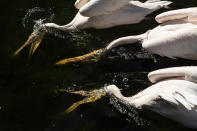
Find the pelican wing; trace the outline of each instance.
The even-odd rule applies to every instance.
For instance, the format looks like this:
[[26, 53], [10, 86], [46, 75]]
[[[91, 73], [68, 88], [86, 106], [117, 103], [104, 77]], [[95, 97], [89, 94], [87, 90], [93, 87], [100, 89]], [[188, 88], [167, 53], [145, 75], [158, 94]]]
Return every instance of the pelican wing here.
[[197, 84], [195, 84], [195, 83], [183, 80], [174, 80], [170, 81], [164, 82], [168, 84], [166, 88], [162, 90], [166, 90], [161, 93], [161, 97], [162, 95], [166, 95], [166, 96], [174, 98], [174, 102], [175, 101], [177, 102], [179, 106], [181, 106], [186, 109], [189, 110], [196, 110], [197, 106]]
[[[174, 120], [182, 124], [187, 127], [193, 128], [197, 128], [196, 124], [197, 118], [197, 90], [197, 84], [188, 81], [182, 80], [166, 80], [168, 81], [163, 81], [156, 84], [144, 90], [149, 90], [149, 92], [146, 92], [143, 97], [144, 97], [143, 101], [139, 101], [143, 103], [145, 103], [141, 106], [145, 109], [151, 110], [160, 114], [166, 117]], [[143, 102], [146, 100], [146, 103]]]
[[175, 78], [173, 79], [184, 79], [185, 75], [185, 70], [184, 70], [180, 67], [175, 67], [173, 68], [160, 69], [149, 73], [148, 76], [149, 80], [153, 83], [156, 83], [163, 80]]
[[167, 21], [170, 21], [180, 19], [187, 19], [189, 21], [195, 21], [197, 20], [197, 16], [196, 11], [197, 13], [197, 7], [192, 7], [194, 8], [189, 8], [174, 10], [165, 12], [160, 14], [155, 17], [157, 18], [155, 18], [158, 23], [163, 23]]
[[105, 14], [107, 14], [121, 8], [129, 3], [130, 0], [92, 0], [90, 1], [82, 7], [80, 8], [79, 12], [84, 16], [91, 17], [100, 15]]
[[155, 110], [153, 111], [161, 112], [159, 111], [166, 107], [169, 108], [179, 108], [179, 107], [183, 109], [192, 110], [192, 109], [196, 110], [197, 104], [197, 84], [195, 83], [184, 80], [169, 80], [165, 81], [159, 82], [149, 87], [135, 95], [130, 98], [131, 103], [133, 103], [133, 105], [138, 105], [137, 108], [140, 107], [146, 109]]
[[[148, 40], [146, 40], [142, 43], [142, 47], [149, 51], [150, 52], [155, 54], [159, 54], [161, 56], [171, 57], [188, 59], [193, 60], [197, 60], [197, 44], [196, 46], [197, 40], [197, 26], [194, 25], [186, 22], [186, 24], [169, 25], [165, 26], [158, 26], [158, 27], [150, 31], [149, 36], [150, 36]], [[175, 26], [177, 29], [174, 28], [174, 30], [168, 30], [173, 26]], [[153, 33], [156, 36], [154, 37], [153, 38]], [[158, 32], [157, 30], [159, 28]]]
[[169, 79], [183, 79], [188, 81], [192, 81], [192, 82], [196, 81], [197, 75], [197, 67], [195, 66], [186, 66], [182, 67], [176, 67], [161, 69], [151, 72], [148, 75], [148, 77], [151, 82], [154, 83], [164, 80]]

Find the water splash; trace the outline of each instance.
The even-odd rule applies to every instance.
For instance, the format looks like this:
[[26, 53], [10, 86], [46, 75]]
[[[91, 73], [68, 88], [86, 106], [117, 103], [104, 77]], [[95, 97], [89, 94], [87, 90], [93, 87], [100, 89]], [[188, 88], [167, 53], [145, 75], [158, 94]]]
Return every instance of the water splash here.
[[131, 60], [135, 58], [135, 57], [132, 53], [127, 51], [124, 47], [121, 47], [116, 50], [114, 49], [111, 51], [117, 53], [120, 57], [126, 60]]
[[113, 105], [120, 113], [125, 115], [127, 116], [126, 120], [130, 122], [132, 121], [130, 120], [134, 120], [135, 121], [137, 125], [141, 126], [145, 126], [146, 124], [146, 126], [150, 125], [150, 122], [140, 117], [136, 109], [133, 107], [129, 105], [124, 106], [121, 104], [120, 104], [119, 100], [112, 95], [108, 95], [110, 96], [110, 101], [109, 103]]
[[33, 20], [35, 24], [33, 27], [35, 31], [36, 28], [40, 28], [38, 27], [43, 24], [45, 20], [46, 19], [41, 19], [37, 20]]
[[48, 10], [43, 8], [37, 7], [35, 7], [31, 9], [28, 9], [26, 14], [25, 15], [22, 20], [22, 25], [26, 28], [27, 26], [31, 26], [32, 28], [32, 24], [35, 25], [33, 26], [35, 30], [35, 28], [36, 28], [43, 23], [47, 22], [51, 22], [54, 18], [53, 8], [48, 9]]
[[[23, 26], [26, 27], [29, 23], [34, 22], [33, 31], [33, 32], [29, 37], [27, 41], [16, 51], [15, 51], [13, 55], [17, 55], [22, 49], [29, 45], [31, 45], [29, 53], [29, 59], [32, 56], [42, 41], [46, 32], [49, 32], [43, 28], [45, 26], [42, 26], [43, 23], [50, 22], [52, 21], [54, 17], [54, 13], [52, 13], [52, 8], [51, 8], [48, 10], [43, 9], [38, 7], [34, 7], [34, 8], [28, 10], [25, 16], [22, 21]], [[39, 13], [43, 13], [42, 14], [40, 17]], [[36, 14], [34, 17], [33, 14]]]
[[85, 31], [78, 31], [76, 32], [69, 32], [70, 36], [70, 41], [75, 41], [76, 45], [75, 43], [76, 47], [82, 48], [86, 47], [88, 42], [92, 39], [92, 34]]
[[113, 84], [118, 85], [122, 85], [126, 88], [123, 89], [128, 89], [130, 87], [129, 78], [128, 74], [124, 73], [113, 73], [112, 76], [112, 80]]

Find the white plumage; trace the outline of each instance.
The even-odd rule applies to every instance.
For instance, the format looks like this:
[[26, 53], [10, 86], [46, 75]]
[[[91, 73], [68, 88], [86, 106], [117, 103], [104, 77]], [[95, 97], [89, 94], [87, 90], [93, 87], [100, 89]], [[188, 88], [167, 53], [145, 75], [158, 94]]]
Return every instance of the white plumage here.
[[106, 48], [108, 50], [120, 45], [132, 43], [139, 41], [142, 41], [142, 47], [149, 51], [149, 52], [172, 58], [177, 58], [175, 57], [194, 60], [197, 60], [197, 28], [197, 16], [196, 18], [197, 7], [193, 7], [193, 8], [182, 9], [165, 12], [157, 16], [156, 15], [156, 20], [161, 24], [155, 28], [146, 32], [146, 33], [140, 35], [134, 36], [129, 36], [120, 38], [111, 42]]
[[[196, 81], [196, 79], [192, 79], [192, 78], [188, 81], [187, 77], [188, 75], [193, 76], [197, 76], [196, 74], [190, 74], [192, 70], [196, 71], [197, 67], [174, 67], [176, 68], [171, 68], [163, 69], [151, 72], [148, 76], [149, 76], [150, 81], [157, 82], [157, 83], [151, 86], [135, 95], [131, 97], [124, 97], [121, 93], [119, 89], [114, 85], [107, 86], [105, 89], [110, 94], [112, 94], [122, 102], [122, 103], [133, 106], [139, 109], [144, 109], [154, 111], [183, 125], [190, 128], [197, 128], [197, 124], [196, 126], [197, 120], [197, 84], [190, 81]], [[181, 80], [180, 78], [176, 76], [180, 76], [181, 73]]]
[[123, 0], [112, 0], [114, 1], [106, 0], [77, 0], [75, 3], [75, 7], [79, 9], [79, 11], [74, 18], [69, 24], [63, 25], [61, 26], [54, 23], [47, 23], [40, 25], [38, 29], [35, 30], [24, 45], [15, 52], [15, 54], [17, 54], [26, 46], [32, 43], [32, 47], [37, 47], [31, 49], [34, 50], [34, 51], [30, 51], [30, 54], [34, 54], [33, 53], [38, 46], [40, 44], [41, 40], [42, 39], [45, 32], [50, 31], [60, 30], [65, 31], [75, 31], [90, 28], [101, 29], [108, 28], [120, 25], [131, 24], [137, 23], [144, 19], [146, 16], [154, 11], [172, 3], [172, 2], [168, 1], [152, 0], [147, 0], [149, 1], [143, 3], [139, 1]]
[[69, 24], [62, 26], [57, 25], [53, 23], [48, 23], [44, 24], [45, 28], [54, 28], [62, 30], [78, 30], [90, 28], [94, 28], [99, 29], [108, 28], [120, 25], [131, 24], [137, 23], [143, 20], [146, 16], [154, 11], [172, 3], [171, 1], [159, 1], [161, 0], [154, 1], [150, 0], [143, 3], [139, 1], [123, 0], [112, 0], [114, 1], [106, 0], [89, 0], [91, 1], [85, 0], [77, 0], [75, 4], [76, 7], [79, 8], [79, 12], [77, 13], [75, 17]]

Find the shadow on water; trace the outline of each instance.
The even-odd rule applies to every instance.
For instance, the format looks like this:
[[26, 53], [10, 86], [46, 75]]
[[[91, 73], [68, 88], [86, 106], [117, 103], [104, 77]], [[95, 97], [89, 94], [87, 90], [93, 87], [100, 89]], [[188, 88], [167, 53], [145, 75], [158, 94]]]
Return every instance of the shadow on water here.
[[[179, 60], [181, 59], [174, 60], [157, 56], [153, 56], [141, 49], [140, 45], [136, 44], [129, 46], [120, 47], [113, 50], [109, 55], [118, 57], [115, 59], [106, 59], [100, 62], [91, 64], [72, 64], [61, 67], [54, 67], [53, 64], [57, 61], [63, 58], [77, 56], [102, 47], [114, 39], [123, 36], [142, 33], [151, 28], [155, 27], [157, 23], [152, 21], [155, 15], [166, 10], [160, 10], [150, 15], [151, 19], [147, 19], [138, 24], [116, 27], [110, 29], [100, 30], [96, 30], [91, 29], [75, 33], [60, 33], [65, 37], [56, 37], [52, 34], [47, 34], [39, 48], [30, 61], [27, 60], [28, 56], [28, 48], [15, 57], [12, 56], [13, 52], [27, 39], [28, 35], [32, 32], [32, 28], [34, 24], [33, 20], [45, 17], [49, 19], [50, 13], [55, 15], [53, 22], [60, 24], [66, 24], [72, 19], [77, 11], [73, 6], [75, 1], [71, 0], [66, 0], [49, 1], [45, 0], [39, 1], [3, 1], [1, 10], [0, 33], [1, 37], [0, 41], [0, 61], [1, 59], [0, 69], [0, 130], [5, 131], [21, 131], [25, 130], [32, 131], [57, 131], [61, 130], [70, 131], [89, 131], [93, 130], [104, 131], [129, 131], [148, 130], [152, 131], [173, 130], [178, 129], [187, 130], [179, 125], [177, 126], [172, 122], [161, 117], [156, 121], [152, 120], [156, 115], [151, 115], [146, 117], [146, 113], [140, 113], [138, 117], [148, 121], [149, 124], [139, 125], [136, 121], [125, 114], [121, 114], [110, 102], [108, 96], [94, 103], [82, 105], [73, 112], [65, 116], [59, 115], [73, 103], [81, 99], [81, 97], [65, 93], [60, 93], [56, 90], [64, 88], [78, 90], [82, 89], [86, 90], [103, 87], [106, 84], [115, 84], [122, 89], [124, 94], [128, 96], [132, 95], [136, 93], [150, 85], [147, 79], [147, 72], [160, 68], [184, 65], [197, 65], [197, 62], [193, 61]], [[171, 0], [175, 3], [171, 6], [175, 9], [178, 8], [196, 6], [197, 4], [196, 0]], [[23, 28], [23, 19], [28, 10], [37, 7], [46, 11], [33, 15], [25, 22], [26, 26]]]

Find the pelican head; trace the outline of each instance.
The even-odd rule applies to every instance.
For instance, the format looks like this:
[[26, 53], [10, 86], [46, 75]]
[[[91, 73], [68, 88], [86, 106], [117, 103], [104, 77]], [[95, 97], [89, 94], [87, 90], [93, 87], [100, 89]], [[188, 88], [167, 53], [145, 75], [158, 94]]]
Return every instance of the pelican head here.
[[108, 94], [115, 97], [116, 98], [122, 103], [126, 105], [129, 105], [135, 107], [137, 106], [132, 102], [134, 101], [129, 98], [131, 97], [127, 97], [123, 96], [120, 90], [117, 86], [113, 85], [108, 85], [110, 86], [106, 86], [104, 89], [106, 92]]
[[107, 93], [110, 94], [115, 94], [120, 95], [121, 94], [122, 95], [119, 88], [117, 86], [113, 85], [108, 85], [110, 86], [107, 86], [104, 88]]
[[107, 55], [111, 50], [112, 49], [118, 46], [130, 43], [134, 43], [144, 39], [147, 35], [145, 34], [141, 34], [143, 35], [129, 36], [120, 38], [113, 41], [107, 46], [104, 48], [100, 48], [102, 49], [95, 50], [87, 54], [80, 56], [72, 58], [65, 59], [60, 61], [56, 63], [56, 65], [60, 65], [76, 62], [84, 63], [85, 62], [87, 63], [96, 62], [100, 60], [101, 60], [101, 58]]
[[60, 26], [54, 23], [44, 23], [46, 24], [42, 24], [35, 28], [33, 32], [29, 37], [28, 39], [18, 50], [14, 52], [14, 55], [16, 55], [20, 53], [22, 49], [24, 49], [26, 46], [31, 45], [29, 53], [30, 58], [34, 53], [42, 41], [46, 32], [52, 33], [50, 32], [53, 32], [55, 30], [61, 30], [66, 31], [73, 30], [73, 27], [70, 25]]

